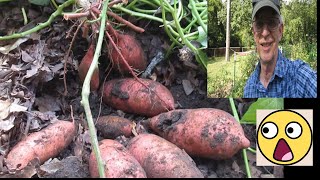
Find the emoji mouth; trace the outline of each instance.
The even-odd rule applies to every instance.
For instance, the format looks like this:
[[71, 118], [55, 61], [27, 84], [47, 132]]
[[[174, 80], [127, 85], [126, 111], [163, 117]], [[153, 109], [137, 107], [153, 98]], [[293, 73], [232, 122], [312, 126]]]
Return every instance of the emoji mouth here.
[[279, 161], [283, 161], [283, 162], [292, 160], [293, 158], [293, 154], [291, 150], [291, 149], [286, 141], [283, 138], [279, 140], [276, 146], [273, 157], [274, 157], [275, 160]]

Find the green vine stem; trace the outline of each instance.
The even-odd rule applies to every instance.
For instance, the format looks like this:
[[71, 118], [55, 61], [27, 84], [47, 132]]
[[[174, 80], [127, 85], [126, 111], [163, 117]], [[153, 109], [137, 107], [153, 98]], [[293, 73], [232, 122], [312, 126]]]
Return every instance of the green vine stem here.
[[189, 2], [191, 6], [191, 9], [193, 13], [192, 13], [196, 18], [198, 22], [202, 27], [204, 30], [206, 34], [207, 32], [207, 27], [202, 20], [199, 14], [196, 6], [194, 0], [190, 0]]
[[249, 148], [246, 149], [253, 153], [256, 154], [256, 150], [249, 147]]
[[11, 39], [24, 37], [30, 34], [38, 31], [50, 25], [54, 18], [62, 14], [64, 8], [70, 6], [68, 5], [74, 4], [75, 0], [69, 0], [60, 5], [54, 13], [52, 13], [47, 21], [43, 23], [39, 23], [39, 25], [31, 29], [20, 33], [16, 33], [11, 35], [5, 36], [0, 36], [0, 41], [3, 40], [7, 40]]
[[100, 153], [97, 137], [96, 133], [96, 129], [93, 121], [92, 114], [90, 108], [89, 101], [90, 87], [90, 83], [94, 70], [98, 65], [98, 58], [99, 58], [104, 37], [107, 16], [106, 14], [109, 0], [107, 0], [103, 2], [103, 9], [101, 15], [100, 13], [101, 19], [99, 34], [98, 41], [96, 47], [94, 55], [93, 60], [88, 71], [82, 87], [82, 98], [81, 102], [84, 108], [87, 119], [91, 141], [93, 148], [97, 161], [99, 173], [100, 177], [103, 178], [105, 177], [105, 173], [104, 168], [105, 164], [102, 159]]
[[[251, 178], [251, 174], [250, 169], [248, 162], [247, 153], [246, 154], [246, 149], [243, 149], [242, 152], [243, 152], [243, 156], [246, 170], [247, 176], [249, 178]], [[233, 98], [230, 97], [229, 100], [233, 113], [234, 116], [236, 120], [240, 123], [239, 118], [235, 105]]]
[[27, 16], [25, 10], [23, 6], [21, 9], [23, 16], [24, 21], [24, 25], [26, 25], [28, 22]]

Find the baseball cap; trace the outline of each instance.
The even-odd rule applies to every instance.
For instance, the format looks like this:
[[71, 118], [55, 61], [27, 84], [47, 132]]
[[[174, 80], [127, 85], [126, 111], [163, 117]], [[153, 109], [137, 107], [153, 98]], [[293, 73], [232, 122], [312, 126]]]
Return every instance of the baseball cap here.
[[263, 7], [264, 7], [268, 6], [272, 8], [280, 15], [280, 1], [278, 0], [252, 0], [253, 11], [252, 12], [252, 20], [253, 20], [255, 16], [258, 11], [259, 10]]

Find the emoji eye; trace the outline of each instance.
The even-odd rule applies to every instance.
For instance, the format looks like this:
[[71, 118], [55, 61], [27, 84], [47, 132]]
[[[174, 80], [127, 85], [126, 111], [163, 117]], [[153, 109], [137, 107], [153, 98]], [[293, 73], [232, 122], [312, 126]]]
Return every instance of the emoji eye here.
[[292, 138], [293, 139], [298, 138], [302, 133], [302, 128], [300, 124], [296, 122], [292, 122], [290, 123], [286, 126], [286, 130], [285, 131], [288, 137]]
[[262, 133], [262, 134], [265, 138], [270, 139], [274, 138], [277, 134], [278, 133], [278, 129], [275, 123], [271, 122], [268, 122], [264, 124], [261, 129]]

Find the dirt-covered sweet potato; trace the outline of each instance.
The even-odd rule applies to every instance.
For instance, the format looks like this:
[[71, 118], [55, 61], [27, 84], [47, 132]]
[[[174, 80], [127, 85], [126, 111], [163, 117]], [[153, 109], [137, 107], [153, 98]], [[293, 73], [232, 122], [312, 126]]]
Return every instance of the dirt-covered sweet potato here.
[[151, 118], [148, 124], [152, 130], [154, 130], [157, 134], [173, 143], [182, 149], [184, 149], [189, 155], [214, 159], [226, 159], [231, 157], [237, 153], [241, 149], [249, 147], [250, 141], [245, 136], [242, 127], [231, 114], [221, 110], [212, 108], [201, 108], [197, 109], [181, 109], [163, 113]]
[[121, 135], [123, 135], [127, 137], [130, 137], [132, 134], [133, 122], [128, 119], [117, 116], [108, 115], [106, 116], [99, 117], [99, 118], [95, 126], [103, 138], [108, 139], [113, 139]]
[[172, 95], [170, 91], [164, 86], [158, 82], [147, 79], [140, 79], [147, 87], [143, 86], [140, 82], [133, 78], [126, 78], [122, 79], [116, 79], [106, 82], [104, 86], [103, 97], [103, 102], [108, 105], [116, 109], [121, 110], [128, 113], [132, 113], [146, 116], [151, 117], [170, 110], [174, 109], [174, 100]]
[[[110, 178], [146, 178], [146, 174], [144, 170], [139, 163], [128, 151], [123, 145], [118, 142], [114, 140], [109, 139], [105, 139], [99, 142], [99, 146], [101, 157], [105, 163], [105, 177]], [[89, 171], [92, 178], [95, 178], [99, 177], [99, 174], [97, 166], [97, 161], [94, 152], [92, 151], [89, 161]]]
[[77, 129], [74, 122], [64, 121], [60, 120], [52, 124], [45, 128], [40, 131], [32, 133], [15, 145], [8, 155], [6, 159], [6, 164], [9, 169], [15, 169], [19, 170], [24, 168], [29, 162], [35, 158], [39, 158], [41, 164], [49, 159], [55, 157], [71, 143], [73, 139], [76, 134]]
[[168, 141], [156, 135], [152, 134], [139, 134], [139, 135], [130, 140], [128, 144], [127, 143], [127, 148], [131, 154], [135, 157], [144, 169], [146, 173], [148, 178], [202, 178], [204, 177], [200, 170], [197, 168], [195, 163], [187, 153]]
[[147, 66], [147, 62], [145, 54], [140, 44], [137, 39], [133, 36], [128, 34], [122, 34], [113, 29], [112, 26], [106, 26], [108, 27], [108, 31], [112, 36], [113, 41], [114, 41], [121, 53], [128, 65], [129, 66], [127, 66], [114, 47], [114, 45], [110, 42], [108, 47], [109, 53], [109, 55], [114, 64], [114, 68], [115, 68], [119, 71], [125, 74], [129, 74], [129, 67], [133, 69], [141, 71], [145, 70], [146, 66]]

